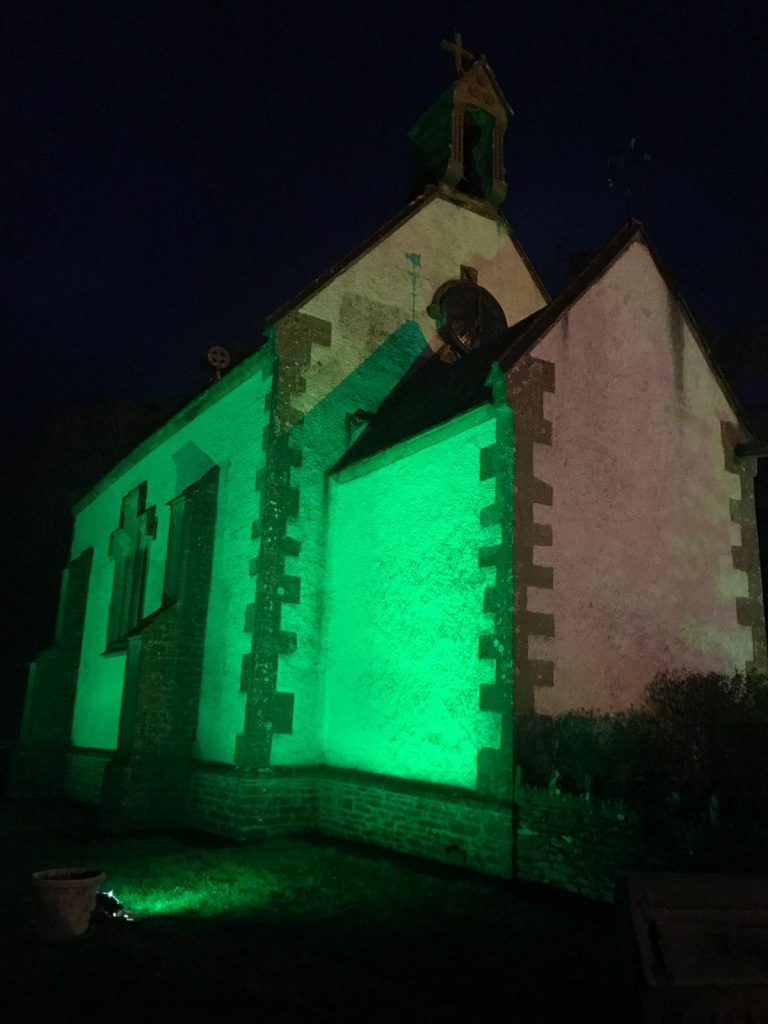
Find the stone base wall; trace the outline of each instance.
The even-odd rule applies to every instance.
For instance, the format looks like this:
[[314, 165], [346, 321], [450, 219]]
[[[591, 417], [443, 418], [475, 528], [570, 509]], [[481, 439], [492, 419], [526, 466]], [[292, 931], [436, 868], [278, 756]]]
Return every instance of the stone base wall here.
[[89, 750], [73, 750], [68, 754], [65, 784], [65, 795], [70, 799], [88, 804], [97, 805], [101, 802], [104, 773], [107, 765], [114, 755], [113, 751]]
[[242, 839], [318, 831], [327, 834], [506, 877], [511, 874], [512, 818], [510, 805], [479, 798], [470, 792], [363, 773], [322, 767], [249, 772], [200, 765], [193, 773], [187, 819], [189, 825]]
[[224, 766], [200, 765], [193, 771], [187, 807], [187, 825], [242, 840], [312, 831], [318, 829], [318, 770], [279, 772], [267, 770], [242, 771]]
[[319, 826], [322, 833], [384, 847], [408, 854], [467, 867], [497, 876], [510, 877], [512, 868], [512, 815], [510, 805], [479, 798], [470, 792], [354, 773], [328, 772], [319, 779]]
[[229, 767], [199, 764], [193, 772], [187, 815], [189, 825], [242, 840], [315, 831], [497, 876], [546, 883], [602, 901], [612, 901], [616, 882], [621, 872], [641, 864], [643, 848], [638, 816], [624, 804], [516, 785], [514, 802], [495, 801], [464, 790], [327, 767], [241, 771]]
[[[225, 765], [197, 762], [190, 775], [186, 800], [173, 792], [174, 812], [164, 823], [197, 828], [243, 841], [284, 835], [319, 832], [497, 876], [549, 884], [603, 901], [613, 899], [616, 880], [622, 871], [642, 865], [644, 849], [641, 826], [636, 812], [618, 801], [605, 801], [516, 785], [514, 802], [484, 798], [470, 791], [359, 772], [322, 767], [245, 770]], [[72, 750], [67, 756], [65, 796], [90, 804], [102, 803], [107, 820], [110, 808], [103, 775], [113, 755], [108, 751]], [[51, 760], [26, 753], [24, 771], [17, 771], [16, 778], [29, 778], [28, 792], [13, 792], [17, 796], [41, 796], [40, 779], [50, 780]], [[142, 784], [168, 795], [167, 777], [142, 777]]]
[[516, 809], [518, 817], [516, 856], [516, 877], [522, 880], [546, 883], [602, 901], [611, 901], [614, 897], [615, 883], [621, 872], [640, 865], [645, 850], [637, 813], [619, 801], [596, 800], [546, 789], [516, 786]]
[[186, 825], [187, 802], [190, 780], [189, 766], [175, 764], [112, 760], [106, 765], [101, 800], [101, 820], [109, 831], [120, 833], [181, 827]]

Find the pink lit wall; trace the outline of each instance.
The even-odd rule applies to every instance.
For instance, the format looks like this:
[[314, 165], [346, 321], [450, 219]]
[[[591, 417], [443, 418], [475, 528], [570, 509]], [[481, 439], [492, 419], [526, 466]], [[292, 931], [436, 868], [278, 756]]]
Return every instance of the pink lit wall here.
[[646, 685], [660, 669], [742, 670], [753, 655], [752, 629], [737, 622], [736, 599], [748, 597], [747, 575], [734, 568], [732, 546], [741, 544], [741, 527], [731, 521], [731, 500], [741, 498], [740, 477], [725, 468], [721, 420], [736, 425], [736, 417], [644, 243], [635, 240], [534, 348], [532, 356], [555, 364], [555, 393], [545, 395], [544, 417], [553, 421], [553, 444], [534, 446], [534, 475], [553, 486], [553, 506], [536, 506], [535, 520], [552, 525], [553, 546], [536, 548], [536, 562], [553, 566], [553, 589], [528, 588], [528, 609], [554, 614], [554, 638], [531, 637], [530, 656], [554, 662], [554, 685], [536, 687], [535, 709], [548, 713], [583, 707], [617, 711], [640, 702]]

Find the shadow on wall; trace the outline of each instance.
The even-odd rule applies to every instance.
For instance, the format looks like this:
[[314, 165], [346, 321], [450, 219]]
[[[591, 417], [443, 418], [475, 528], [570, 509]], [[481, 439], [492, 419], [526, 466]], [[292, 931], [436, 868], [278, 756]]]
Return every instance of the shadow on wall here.
[[179, 494], [188, 487], [200, 480], [205, 474], [215, 466], [213, 460], [192, 442], [188, 442], [172, 455], [176, 469], [176, 479], [175, 494]]

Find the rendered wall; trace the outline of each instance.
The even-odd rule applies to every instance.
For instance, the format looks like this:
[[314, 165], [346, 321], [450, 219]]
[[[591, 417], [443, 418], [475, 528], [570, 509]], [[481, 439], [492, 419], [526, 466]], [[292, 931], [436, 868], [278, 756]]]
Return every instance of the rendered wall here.
[[540, 564], [554, 566], [553, 589], [528, 589], [528, 609], [554, 615], [554, 638], [531, 638], [532, 657], [554, 662], [554, 686], [536, 689], [536, 710], [550, 713], [584, 706], [616, 711], [638, 702], [648, 681], [662, 669], [741, 670], [753, 654], [751, 630], [737, 621], [737, 599], [748, 596], [747, 574], [734, 568], [733, 546], [741, 543], [741, 528], [731, 520], [731, 502], [740, 498], [740, 477], [726, 470], [721, 421], [735, 425], [735, 416], [644, 244], [635, 241], [532, 350], [534, 358], [555, 363], [555, 392], [544, 396], [544, 416], [553, 422], [553, 445], [535, 444], [535, 476], [553, 486], [552, 507], [537, 506], [537, 520], [552, 527], [552, 546], [537, 549]]
[[[321, 703], [322, 699], [319, 671], [321, 645], [320, 638], [326, 591], [326, 562], [328, 471], [347, 449], [359, 427], [350, 427], [347, 417], [360, 408], [376, 409], [426, 346], [426, 340], [416, 324], [408, 321], [389, 337], [332, 392], [314, 406], [291, 432], [290, 444], [302, 453], [301, 466], [292, 471], [291, 480], [299, 494], [298, 516], [291, 526], [291, 534], [301, 544], [300, 557], [289, 559], [289, 571], [300, 574], [301, 601], [283, 607], [281, 627], [297, 633], [297, 649], [279, 660], [278, 690], [294, 693], [294, 712], [291, 732], [273, 736], [271, 763], [277, 765], [318, 764], [322, 759], [320, 740]], [[336, 333], [327, 325], [331, 346], [337, 344]]]
[[152, 542], [143, 613], [147, 616], [160, 607], [170, 514], [167, 503], [216, 464], [220, 466], [218, 512], [196, 750], [201, 757], [231, 762], [235, 735], [242, 726], [243, 700], [240, 683], [242, 657], [249, 647], [244, 630], [245, 607], [252, 599], [254, 583], [248, 566], [256, 551], [250, 527], [259, 510], [254, 476], [263, 462], [261, 439], [267, 416], [264, 400], [271, 379], [261, 374], [270, 357], [266, 350], [220, 382], [205, 395], [141, 445], [131, 458], [81, 503], [75, 522], [73, 557], [92, 544], [94, 553], [72, 735], [75, 747], [115, 749], [126, 660], [124, 652], [104, 655], [114, 564], [109, 556], [110, 535], [118, 527], [122, 497], [142, 482], [147, 481], [147, 504], [156, 506], [158, 522], [156, 539]]
[[[322, 344], [313, 343], [298, 387], [291, 387], [290, 404], [303, 421], [291, 429], [290, 446], [300, 453], [300, 465], [291, 470], [291, 486], [298, 490], [298, 514], [291, 523], [291, 537], [300, 543], [299, 555], [286, 559], [286, 571], [300, 580], [300, 600], [282, 605], [281, 628], [296, 635], [296, 650], [280, 656], [277, 689], [294, 695], [292, 731], [272, 735], [271, 763], [278, 765], [312, 764], [323, 758], [318, 732], [322, 700], [318, 678], [320, 624], [324, 613], [324, 579], [328, 486], [326, 474], [360, 431], [350, 426], [347, 418], [357, 410], [375, 411], [429, 341], [436, 327], [425, 311], [438, 285], [459, 275], [461, 263], [478, 269], [480, 283], [496, 294], [511, 324], [543, 305], [542, 294], [503, 224], [437, 194], [336, 276], [289, 316], [308, 317], [313, 338], [324, 336]], [[303, 360], [294, 346], [301, 346], [302, 329], [297, 325], [288, 328], [296, 334], [287, 372], [293, 374], [295, 363]], [[420, 266], [407, 257], [417, 254]], [[282, 322], [275, 328], [280, 338]]]
[[[459, 277], [461, 264], [476, 268], [480, 285], [491, 291], [501, 305], [511, 325], [543, 306], [545, 299], [502, 222], [459, 205], [438, 194], [343, 271], [301, 307], [304, 313], [332, 322], [334, 335], [331, 347], [315, 349], [306, 375], [307, 391], [296, 399], [296, 407], [307, 412], [405, 322], [414, 319], [427, 340], [435, 333], [435, 323], [425, 312], [437, 288], [447, 280]], [[406, 256], [414, 253], [421, 258], [417, 268]]]
[[371, 460], [371, 471], [343, 482], [331, 481], [325, 611], [323, 619], [324, 758], [328, 764], [408, 778], [475, 788], [479, 748], [499, 746], [499, 715], [480, 709], [480, 686], [493, 682], [490, 664], [478, 658], [478, 637], [493, 619], [483, 611], [483, 590], [491, 582], [489, 569], [478, 568], [478, 549], [488, 541], [488, 531], [480, 526], [480, 511], [494, 500], [494, 480], [480, 481], [480, 450], [495, 441], [495, 421], [491, 419], [462, 428], [455, 420], [454, 433], [394, 461]]

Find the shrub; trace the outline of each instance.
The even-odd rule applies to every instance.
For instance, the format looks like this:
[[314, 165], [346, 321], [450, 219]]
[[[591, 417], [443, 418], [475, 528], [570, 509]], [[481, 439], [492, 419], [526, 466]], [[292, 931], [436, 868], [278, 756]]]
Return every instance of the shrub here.
[[663, 673], [650, 683], [643, 708], [612, 716], [584, 710], [552, 716], [530, 713], [516, 719], [516, 760], [528, 785], [546, 786], [554, 770], [558, 773], [558, 787], [577, 794], [588, 790], [600, 797], [629, 799], [655, 820], [674, 807], [674, 813], [698, 822], [712, 821], [715, 814], [742, 833], [759, 831], [766, 816], [765, 800], [768, 793], [768, 679], [758, 675], [679, 674]]
[[554, 770], [558, 772], [558, 786], [566, 791], [578, 793], [588, 791], [598, 796], [629, 798], [634, 797], [648, 781], [648, 776], [653, 767], [649, 733], [649, 715], [634, 710], [617, 716], [588, 711], [572, 711], [555, 717], [532, 713], [518, 717], [516, 731], [516, 761], [521, 766], [524, 781], [530, 785], [545, 786]]
[[653, 723], [653, 751], [663, 771], [669, 789], [679, 793], [682, 808], [698, 818], [708, 815], [714, 799], [723, 818], [732, 820], [765, 813], [765, 796], [768, 791], [768, 680], [761, 675], [675, 674], [665, 673], [654, 679], [647, 691], [646, 706]]

